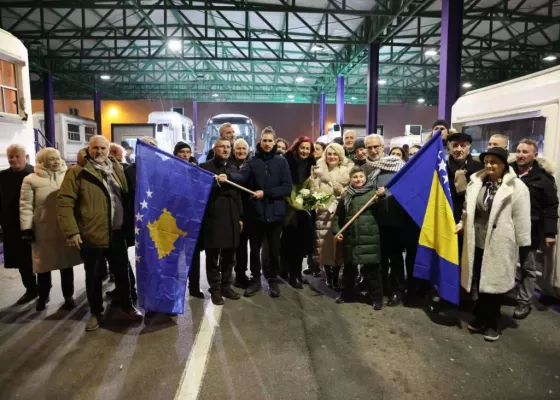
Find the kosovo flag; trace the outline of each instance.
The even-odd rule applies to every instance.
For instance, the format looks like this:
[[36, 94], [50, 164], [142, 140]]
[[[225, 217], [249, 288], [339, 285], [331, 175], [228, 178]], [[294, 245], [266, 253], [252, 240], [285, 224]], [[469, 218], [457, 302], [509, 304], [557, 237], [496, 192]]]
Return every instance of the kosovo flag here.
[[447, 173], [445, 153], [440, 131], [427, 141], [420, 149], [386, 185], [394, 197], [407, 212], [421, 230], [414, 268], [414, 276], [430, 281], [437, 289], [441, 297], [455, 304], [459, 304], [460, 286], [460, 275], [458, 249], [458, 240], [455, 232], [456, 226], [453, 215], [453, 208], [451, 196], [449, 178]]
[[137, 284], [139, 305], [147, 311], [170, 313], [183, 313], [188, 272], [191, 264], [207, 202], [215, 178], [212, 174], [150, 145], [137, 140], [136, 151], [136, 164], [135, 227]]

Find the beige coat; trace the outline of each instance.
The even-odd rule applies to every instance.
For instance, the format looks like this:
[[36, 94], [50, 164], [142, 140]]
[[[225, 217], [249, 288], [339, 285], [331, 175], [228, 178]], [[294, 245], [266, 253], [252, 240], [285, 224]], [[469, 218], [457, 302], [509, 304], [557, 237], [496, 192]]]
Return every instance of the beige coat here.
[[311, 189], [315, 191], [333, 195], [330, 205], [327, 210], [318, 210], [316, 213], [316, 220], [315, 224], [316, 234], [316, 245], [314, 258], [319, 264], [333, 266], [340, 266], [343, 264], [342, 243], [335, 244], [331, 228], [333, 218], [335, 218], [338, 201], [344, 190], [349, 185], [349, 173], [354, 164], [348, 159], [344, 159], [341, 165], [331, 170], [327, 166], [325, 160], [322, 158], [317, 161], [317, 169], [311, 178]]
[[38, 165], [34, 168], [35, 173], [29, 175], [24, 179], [21, 191], [20, 204], [20, 224], [22, 230], [33, 229], [36, 238], [32, 245], [33, 269], [36, 274], [75, 266], [81, 264], [79, 250], [67, 246], [66, 241], [61, 229], [58, 225], [56, 207], [57, 196], [67, 169], [66, 165], [62, 165], [59, 171], [55, 173], [47, 171], [43, 166]]
[[[489, 218], [485, 241], [479, 289], [480, 293], [492, 293], [496, 294], [505, 293], [514, 287], [518, 257], [519, 247], [531, 245], [530, 199], [529, 192], [525, 184], [511, 170], [505, 174], [502, 183], [495, 196]], [[483, 186], [483, 181], [486, 175], [485, 170], [472, 175], [466, 191], [466, 209], [463, 214], [464, 240], [461, 264], [461, 284], [469, 293], [471, 290], [475, 248], [475, 236], [474, 221], [477, 199]]]

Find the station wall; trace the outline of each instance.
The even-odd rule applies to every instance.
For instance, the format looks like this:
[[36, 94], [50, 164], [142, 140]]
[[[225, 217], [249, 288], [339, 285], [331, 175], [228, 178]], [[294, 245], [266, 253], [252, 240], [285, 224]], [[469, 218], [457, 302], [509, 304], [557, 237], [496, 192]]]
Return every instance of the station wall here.
[[[244, 103], [198, 103], [198, 134], [202, 132], [208, 119], [217, 114], [224, 113], [238, 113], [247, 115], [251, 118], [259, 130], [269, 125], [273, 127], [279, 136], [291, 141], [300, 135], [307, 135], [317, 139], [319, 129], [318, 125], [319, 111], [318, 104]], [[111, 123], [147, 123], [148, 115], [153, 111], [168, 111], [173, 107], [184, 107], [186, 116], [192, 119], [192, 102], [145, 100], [121, 101], [102, 101], [102, 133], [110, 139]], [[431, 128], [432, 122], [437, 119], [437, 107], [410, 105], [381, 105], [379, 111], [379, 123], [384, 125], [385, 136], [389, 139], [404, 134], [405, 124], [420, 124], [426, 129]], [[54, 104], [55, 112], [68, 113], [70, 108], [78, 108], [80, 115], [87, 118], [93, 118], [93, 100], [55, 100]], [[366, 112], [366, 105], [355, 105], [347, 104], [345, 108], [345, 123], [352, 124], [365, 124]], [[335, 122], [336, 116], [335, 104], [327, 104], [326, 125]], [[43, 100], [33, 100], [32, 105], [33, 112], [43, 112]]]

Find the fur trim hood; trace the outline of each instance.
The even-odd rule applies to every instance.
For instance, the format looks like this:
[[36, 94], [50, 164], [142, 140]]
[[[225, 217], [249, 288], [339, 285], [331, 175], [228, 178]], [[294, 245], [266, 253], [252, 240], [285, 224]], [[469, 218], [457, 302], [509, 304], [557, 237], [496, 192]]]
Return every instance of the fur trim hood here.
[[38, 176], [42, 178], [52, 178], [56, 176], [57, 175], [62, 174], [62, 175], [66, 173], [68, 168], [64, 160], [61, 160], [61, 165], [59, 171], [58, 171], [54, 173], [49, 171], [40, 163], [36, 164], [34, 167], [34, 173]]

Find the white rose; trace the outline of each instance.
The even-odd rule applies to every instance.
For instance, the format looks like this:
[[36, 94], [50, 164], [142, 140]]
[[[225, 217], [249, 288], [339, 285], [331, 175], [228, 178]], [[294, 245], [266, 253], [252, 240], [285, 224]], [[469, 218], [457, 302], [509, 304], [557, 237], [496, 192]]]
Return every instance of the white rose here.
[[297, 203], [295, 204], [302, 205], [303, 205], [304, 201], [303, 198], [302, 198], [298, 196], [295, 201]]
[[301, 195], [303, 196], [307, 196], [311, 193], [309, 189], [302, 189], [300, 192]]

